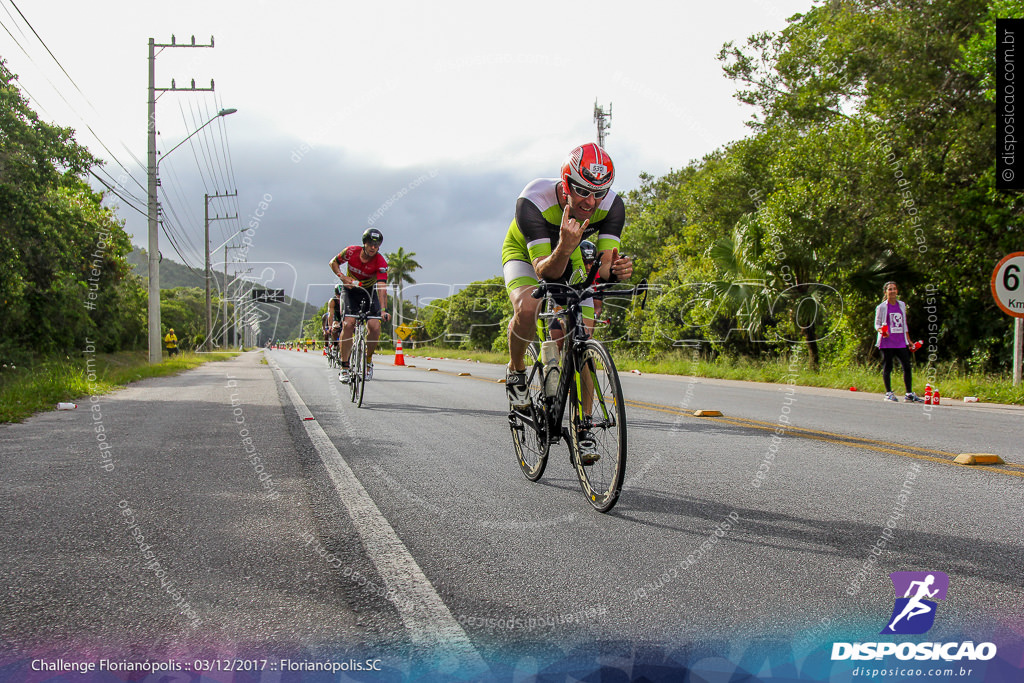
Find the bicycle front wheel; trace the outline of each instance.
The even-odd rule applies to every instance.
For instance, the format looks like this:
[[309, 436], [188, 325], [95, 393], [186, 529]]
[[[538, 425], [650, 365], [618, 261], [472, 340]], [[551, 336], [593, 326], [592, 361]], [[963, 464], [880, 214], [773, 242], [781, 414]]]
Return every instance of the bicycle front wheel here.
[[[531, 481], [540, 480], [546, 466], [550, 445], [548, 430], [548, 418], [544, 401], [543, 386], [543, 378], [537, 360], [538, 351], [536, 343], [531, 343], [527, 351], [529, 397], [531, 401], [531, 407], [523, 411], [510, 410], [509, 421], [517, 460], [526, 478]], [[525, 419], [520, 413], [528, 414], [531, 419]]]
[[352, 402], [357, 403], [357, 407], [361, 405], [363, 392], [365, 365], [365, 354], [364, 339], [361, 330], [357, 330], [354, 336], [352, 348], [350, 355], [350, 397]]
[[363, 333], [360, 335], [358, 368], [359, 370], [356, 401], [357, 407], [361, 407], [363, 402], [363, 397], [365, 389], [367, 364], [366, 353], [366, 346], [365, 327]]
[[[627, 449], [625, 408], [618, 376], [613, 360], [603, 345], [595, 340], [588, 340], [576, 359], [576, 370], [570, 394], [570, 447], [582, 490], [593, 507], [600, 512], [608, 512], [617, 502], [625, 474]], [[596, 445], [597, 460], [589, 464], [582, 464], [580, 449], [580, 436], [588, 432]]]

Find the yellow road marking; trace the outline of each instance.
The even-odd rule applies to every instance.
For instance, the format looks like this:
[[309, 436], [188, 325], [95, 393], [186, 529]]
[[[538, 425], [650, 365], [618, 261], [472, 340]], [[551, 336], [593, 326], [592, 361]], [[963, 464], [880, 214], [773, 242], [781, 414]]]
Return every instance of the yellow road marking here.
[[[785, 434], [847, 446], [947, 464], [954, 464], [958, 454], [949, 452], [823, 431], [744, 418], [714, 417], [694, 417], [694, 419], [718, 422], [735, 426], [770, 431], [784, 428]], [[693, 417], [693, 412], [658, 404], [632, 400], [626, 400], [625, 405], [633, 407], [685, 417]], [[1024, 471], [1015, 471], [998, 467], [985, 466], [984, 470], [1024, 478]], [[1011, 464], [1005, 466], [1024, 470], [1024, 466]]]
[[[770, 431], [783, 427], [786, 434], [831, 443], [950, 465], [957, 465], [954, 460], [959, 454], [943, 451], [829, 432], [818, 430], [744, 418], [702, 416], [693, 418], [698, 420], [719, 422], [735, 426]], [[659, 404], [633, 400], [624, 400], [625, 405], [667, 414], [692, 418], [694, 412]], [[1024, 466], [1006, 462], [1002, 467], [985, 466], [982, 470], [1024, 478]], [[504, 383], [504, 377], [498, 380], [470, 375], [471, 379], [493, 383]], [[453, 372], [440, 371], [444, 374], [460, 376]], [[428, 371], [439, 371], [436, 367]], [[1013, 468], [1019, 471], [1004, 468]]]

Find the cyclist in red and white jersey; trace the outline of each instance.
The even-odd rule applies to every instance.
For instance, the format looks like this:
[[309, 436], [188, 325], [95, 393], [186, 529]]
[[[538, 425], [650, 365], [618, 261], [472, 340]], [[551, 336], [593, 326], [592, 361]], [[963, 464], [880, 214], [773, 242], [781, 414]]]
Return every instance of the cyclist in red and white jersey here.
[[[349, 357], [355, 325], [355, 316], [365, 301], [369, 297], [369, 319], [367, 323], [367, 366], [366, 379], [371, 379], [373, 372], [372, 357], [379, 339], [381, 319], [390, 320], [390, 315], [386, 312], [387, 290], [387, 263], [379, 251], [384, 236], [377, 228], [368, 228], [363, 234], [362, 245], [349, 246], [330, 261], [329, 266], [345, 287], [345, 302], [340, 344], [340, 356], [343, 360], [339, 380], [346, 384], [349, 380]], [[346, 272], [341, 272], [344, 265]]]

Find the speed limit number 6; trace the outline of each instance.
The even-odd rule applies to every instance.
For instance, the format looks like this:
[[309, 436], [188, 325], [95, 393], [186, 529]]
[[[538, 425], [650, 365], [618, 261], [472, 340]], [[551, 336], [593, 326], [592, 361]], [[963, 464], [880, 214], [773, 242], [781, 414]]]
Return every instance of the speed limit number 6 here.
[[1004, 312], [1012, 316], [1024, 318], [1024, 252], [1014, 252], [1001, 259], [993, 271], [991, 282], [992, 293], [997, 304]]

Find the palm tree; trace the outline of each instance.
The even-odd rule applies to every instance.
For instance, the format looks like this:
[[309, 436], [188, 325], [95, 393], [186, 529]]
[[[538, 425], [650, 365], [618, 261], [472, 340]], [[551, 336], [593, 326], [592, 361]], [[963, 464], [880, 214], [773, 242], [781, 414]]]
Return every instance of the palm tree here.
[[[731, 236], [718, 238], [708, 252], [719, 271], [720, 279], [710, 283], [712, 292], [725, 304], [724, 310], [745, 321], [744, 328], [752, 338], [756, 337], [768, 320], [787, 310], [795, 329], [801, 333], [807, 346], [809, 368], [816, 370], [819, 366], [818, 332], [823, 323], [836, 320], [832, 309], [843, 306], [841, 297], [836, 300], [837, 291], [828, 285], [812, 282], [814, 268], [822, 260], [815, 251], [799, 252], [799, 245], [794, 245], [786, 259], [790, 274], [782, 275], [764, 262], [764, 247], [756, 225], [748, 222], [741, 222], [736, 225]], [[883, 259], [875, 266], [879, 273], [867, 273], [863, 276], [878, 278], [880, 272], [887, 272], [892, 266], [890, 260]]]
[[395, 286], [395, 297], [398, 309], [398, 318], [402, 318], [404, 285], [406, 283], [412, 284], [416, 282], [411, 273], [422, 266], [414, 259], [415, 252], [405, 252], [402, 246], [397, 251], [384, 255], [388, 265], [388, 283]]
[[771, 308], [773, 291], [770, 275], [760, 264], [762, 250], [758, 240], [748, 232], [748, 226], [737, 224], [730, 237], [722, 237], [715, 241], [708, 253], [719, 271], [721, 279], [708, 283], [717, 300], [723, 302], [725, 311], [745, 320], [744, 328], [752, 339], [757, 337]]

